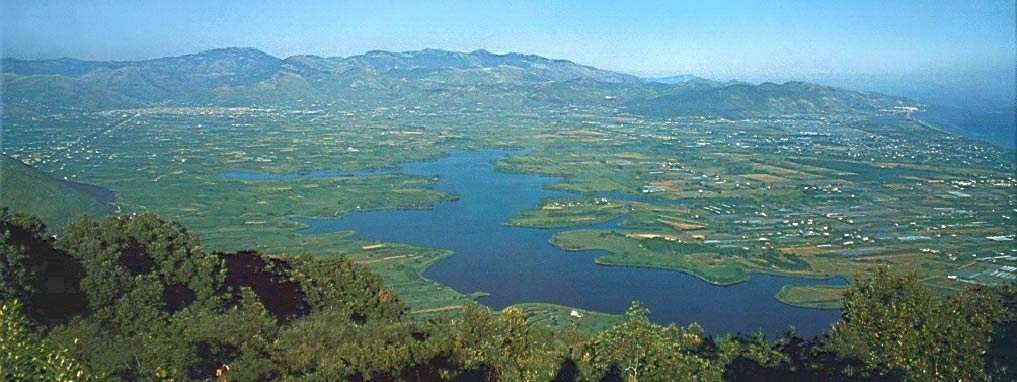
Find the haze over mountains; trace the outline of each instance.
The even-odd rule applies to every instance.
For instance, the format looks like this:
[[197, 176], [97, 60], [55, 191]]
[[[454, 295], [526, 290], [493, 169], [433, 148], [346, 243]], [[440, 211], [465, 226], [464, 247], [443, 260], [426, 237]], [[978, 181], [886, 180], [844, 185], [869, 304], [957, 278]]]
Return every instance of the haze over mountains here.
[[3, 59], [3, 104], [9, 111], [72, 108], [96, 110], [153, 106], [304, 106], [328, 104], [354, 106], [433, 105], [511, 109], [559, 105], [593, 105], [609, 103], [635, 113], [657, 116], [705, 116], [734, 118], [827, 113], [872, 114], [904, 101], [899, 98], [798, 82], [754, 85], [734, 82], [723, 83], [690, 76], [650, 80], [582, 65], [568, 61], [514, 53], [500, 55], [481, 50], [466, 53], [433, 49], [404, 52], [373, 51], [350, 57], [293, 56], [281, 59], [252, 48], [222, 48], [184, 56], [131, 62], [114, 61], [102, 62], [68, 59], [32, 61]]

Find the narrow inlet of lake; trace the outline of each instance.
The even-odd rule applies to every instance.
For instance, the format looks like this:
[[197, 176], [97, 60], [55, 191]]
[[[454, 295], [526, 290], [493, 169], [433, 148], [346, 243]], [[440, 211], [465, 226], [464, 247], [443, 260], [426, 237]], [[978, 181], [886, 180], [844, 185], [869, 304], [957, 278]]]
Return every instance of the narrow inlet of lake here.
[[[431, 265], [423, 276], [439, 281], [463, 293], [482, 291], [490, 294], [478, 301], [494, 309], [521, 302], [545, 302], [610, 313], [623, 313], [633, 300], [638, 300], [651, 310], [651, 318], [660, 323], [674, 322], [681, 325], [699, 321], [709, 334], [748, 333], [762, 328], [769, 335], [777, 335], [793, 325], [802, 337], [824, 334], [841, 313], [837, 310], [823, 310], [794, 307], [776, 301], [775, 294], [784, 284], [844, 284], [844, 279], [810, 279], [776, 276], [754, 273], [748, 281], [730, 286], [714, 286], [681, 271], [621, 266], [601, 266], [592, 261], [603, 251], [566, 251], [549, 244], [550, 236], [564, 229], [544, 229], [508, 226], [503, 223], [523, 210], [535, 207], [542, 197], [570, 195], [541, 187], [557, 178], [525, 174], [506, 173], [495, 170], [491, 162], [516, 152], [501, 150], [455, 151], [440, 160], [408, 163], [401, 166], [401, 171], [410, 174], [441, 177], [436, 188], [457, 193], [461, 197], [456, 201], [436, 203], [432, 209], [414, 210], [399, 209], [356, 211], [337, 219], [297, 218], [308, 226], [302, 233], [318, 233], [353, 229], [361, 239], [408, 243], [420, 246], [452, 249], [456, 254]], [[585, 227], [611, 227], [615, 221]]]

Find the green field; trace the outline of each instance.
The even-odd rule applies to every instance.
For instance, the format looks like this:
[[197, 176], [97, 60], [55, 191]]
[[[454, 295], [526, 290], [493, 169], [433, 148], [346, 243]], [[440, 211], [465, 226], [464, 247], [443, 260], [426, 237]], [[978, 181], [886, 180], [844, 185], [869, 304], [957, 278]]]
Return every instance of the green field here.
[[[583, 333], [591, 334], [603, 331], [624, 320], [624, 316], [619, 314], [609, 314], [591, 311], [581, 310], [559, 305], [540, 303], [524, 303], [511, 306], [521, 309], [526, 316], [529, 323], [547, 326], [557, 329], [572, 327]], [[578, 313], [578, 317], [571, 314], [574, 310]]]
[[792, 305], [811, 308], [832, 309], [837, 309], [841, 308], [841, 297], [846, 287], [840, 286], [814, 285], [803, 285], [789, 284], [782, 287], [777, 296], [779, 301]]
[[615, 232], [603, 230], [577, 230], [555, 235], [551, 242], [568, 250], [601, 249], [611, 251], [611, 255], [599, 257], [595, 260], [602, 265], [623, 265], [673, 269], [678, 269], [692, 274], [710, 283], [720, 285], [728, 285], [747, 280], [749, 276], [749, 270], [743, 265], [722, 254], [703, 251], [695, 251], [685, 254], [661, 254], [648, 249], [640, 243], [643, 239], [633, 239]]
[[80, 186], [68, 181], [63, 181], [6, 156], [0, 156], [0, 206], [6, 207], [14, 211], [37, 215], [48, 225], [51, 231], [60, 232], [64, 225], [76, 218], [81, 214], [88, 214], [98, 219], [116, 210], [111, 200], [104, 200], [83, 190]]

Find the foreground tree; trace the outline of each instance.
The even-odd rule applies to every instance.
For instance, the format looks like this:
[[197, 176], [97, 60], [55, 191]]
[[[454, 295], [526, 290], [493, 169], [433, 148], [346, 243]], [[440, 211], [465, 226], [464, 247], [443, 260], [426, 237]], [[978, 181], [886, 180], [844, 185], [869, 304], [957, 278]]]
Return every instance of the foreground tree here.
[[468, 380], [482, 378], [487, 380], [518, 381], [548, 380], [554, 377], [560, 365], [560, 361], [565, 355], [565, 350], [557, 347], [548, 328], [535, 327], [528, 324], [522, 311], [514, 307], [507, 308], [497, 314], [485, 307], [475, 303], [464, 304], [461, 316], [453, 325], [451, 334], [450, 345], [453, 358], [460, 366], [464, 374], [459, 377]]
[[123, 333], [140, 332], [154, 325], [159, 325], [166, 316], [194, 304], [206, 309], [213, 309], [222, 305], [221, 296], [215, 295], [223, 281], [219, 258], [203, 252], [196, 240], [178, 223], [164, 220], [151, 213], [110, 217], [98, 222], [82, 217], [68, 225], [56, 241], [56, 246], [80, 261], [84, 268], [85, 276], [81, 281], [81, 287], [88, 299], [89, 313], [100, 320], [108, 329]]
[[24, 247], [12, 243], [11, 230], [6, 227], [0, 227], [0, 301], [24, 300], [32, 294], [33, 290], [32, 286], [34, 275], [28, 264], [29, 257]]
[[[569, 327], [559, 331], [528, 321], [525, 312], [511, 307], [497, 313], [476, 303], [465, 304], [459, 315], [415, 321], [389, 286], [366, 267], [344, 258], [269, 256], [250, 251], [209, 254], [181, 226], [149, 214], [115, 217], [97, 223], [82, 217], [54, 241], [37, 218], [0, 212], [0, 379], [82, 380], [90, 374], [102, 379], [141, 380], [334, 380], [574, 381], [578, 380], [633, 381], [774, 381], [797, 380], [852, 381], [944, 381], [1013, 380], [1016, 293], [1013, 288], [973, 288], [948, 297], [935, 296], [913, 275], [895, 276], [885, 268], [877, 268], [871, 279], [858, 279], [845, 295], [843, 317], [828, 337], [806, 342], [787, 334], [773, 343], [761, 334], [710, 339], [697, 323], [684, 328], [651, 322], [648, 310], [636, 302], [629, 308], [624, 321], [589, 337]], [[77, 297], [77, 308], [60, 307]]]
[[16, 299], [22, 302], [23, 310], [28, 319], [38, 324], [49, 325], [65, 321], [75, 315], [83, 313], [86, 307], [84, 296], [80, 290], [80, 281], [84, 273], [80, 263], [68, 254], [55, 248], [53, 241], [48, 235], [45, 225], [35, 216], [18, 213], [11, 214], [3, 207], [0, 211], [0, 301], [11, 301]]
[[92, 379], [81, 364], [70, 356], [66, 349], [58, 350], [49, 343], [31, 331], [31, 326], [28, 320], [20, 311], [21, 305], [17, 300], [11, 300], [0, 303], [0, 380], [7, 381], [26, 381], [30, 380], [51, 381], [84, 381]]
[[832, 328], [828, 347], [842, 357], [858, 359], [878, 377], [891, 377], [914, 381], [972, 381], [987, 380], [985, 353], [991, 343], [994, 326], [1007, 318], [1007, 312], [997, 294], [977, 288], [944, 298], [935, 295], [912, 274], [895, 277], [887, 267], [877, 267], [874, 271], [871, 279], [856, 278], [855, 286], [846, 291], [843, 298], [843, 318]]
[[626, 320], [595, 336], [588, 353], [582, 358], [592, 363], [596, 372], [605, 374], [605, 379], [622, 377], [627, 381], [720, 381], [726, 364], [735, 354], [729, 351], [736, 349], [725, 342], [719, 346], [704, 336], [702, 327], [695, 323], [686, 328], [679, 328], [673, 324], [663, 326], [649, 321], [649, 310], [635, 301], [626, 312]]

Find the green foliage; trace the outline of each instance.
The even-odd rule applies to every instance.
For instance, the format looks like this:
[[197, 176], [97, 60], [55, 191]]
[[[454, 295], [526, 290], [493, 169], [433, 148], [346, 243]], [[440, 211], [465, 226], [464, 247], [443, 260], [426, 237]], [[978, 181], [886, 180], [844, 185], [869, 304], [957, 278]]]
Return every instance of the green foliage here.
[[[98, 223], [83, 217], [69, 226], [54, 248], [38, 218], [3, 213], [3, 302], [0, 308], [0, 379], [87, 380], [93, 374], [121, 380], [208, 380], [219, 378], [238, 381], [441, 380], [535, 381], [542, 380], [712, 381], [727, 380], [987, 380], [994, 376], [1006, 379], [1011, 354], [990, 347], [994, 338], [1013, 332], [1014, 289], [971, 289], [946, 298], [935, 296], [912, 275], [898, 277], [878, 267], [870, 280], [859, 279], [843, 296], [844, 314], [828, 338], [807, 343], [789, 334], [775, 341], [766, 340], [761, 332], [748, 336], [709, 338], [697, 323], [684, 328], [650, 322], [648, 310], [635, 301], [622, 322], [591, 336], [581, 335], [571, 324], [557, 330], [529, 321], [521, 309], [510, 307], [498, 313], [475, 303], [466, 304], [455, 318], [437, 316], [426, 322], [412, 320], [390, 286], [362, 265], [345, 258], [285, 257], [273, 258], [245, 251], [246, 277], [257, 275], [268, 285], [299, 285], [289, 297], [310, 309], [283, 321], [265, 307], [266, 296], [254, 290], [260, 286], [232, 285], [219, 256], [206, 254], [182, 226], [148, 214], [110, 218]], [[36, 256], [57, 259], [64, 249], [83, 264], [85, 276], [81, 281], [91, 308], [66, 322], [35, 326], [12, 296], [38, 299]], [[184, 286], [195, 297], [168, 310], [167, 291]]]
[[628, 381], [720, 381], [725, 362], [713, 351], [707, 349], [702, 327], [694, 323], [687, 328], [679, 328], [674, 325], [663, 326], [651, 322], [648, 317], [649, 310], [635, 301], [626, 312], [626, 321], [596, 335], [585, 358], [590, 360], [597, 372], [610, 373], [615, 369]]
[[48, 324], [63, 321], [84, 310], [84, 302], [79, 290], [79, 283], [82, 271], [77, 261], [61, 251], [56, 250], [46, 231], [46, 227], [37, 216], [20, 213], [9, 214], [6, 208], [0, 210], [0, 301], [10, 301], [16, 299], [23, 301], [25, 312], [36, 323]]
[[27, 266], [27, 256], [24, 249], [18, 246], [9, 244], [10, 232], [6, 230], [0, 233], [0, 301], [11, 301], [21, 299], [25, 299], [32, 291], [32, 276]]
[[355, 321], [382, 320], [394, 320], [402, 317], [405, 307], [394, 293], [391, 287], [386, 288], [381, 277], [373, 273], [366, 267], [344, 257], [317, 258], [306, 255], [287, 259], [293, 268], [291, 273], [301, 284], [305, 299], [313, 311], [331, 311], [335, 314], [344, 314], [347, 318]]
[[172, 379], [177, 380], [203, 380], [212, 378], [218, 368], [230, 367], [233, 380], [262, 380], [276, 375], [272, 365], [264, 361], [269, 357], [269, 347], [279, 329], [276, 320], [267, 314], [252, 293], [248, 290], [241, 305], [222, 311], [187, 309], [168, 317], [160, 324], [143, 328], [141, 332], [125, 333], [112, 332], [91, 318], [74, 320], [51, 330], [48, 336], [54, 343], [66, 344], [79, 343], [70, 353], [75, 358], [83, 361], [93, 369], [126, 380]]
[[986, 355], [988, 363], [987, 367], [997, 380], [1017, 380], [1017, 282], [1011, 284], [994, 291], [998, 295], [1007, 311], [1007, 315], [1002, 323], [996, 327], [991, 345]]
[[755, 362], [760, 365], [770, 367], [777, 366], [788, 362], [788, 356], [780, 350], [780, 341], [786, 341], [791, 335], [785, 336], [779, 340], [777, 344], [772, 344], [767, 341], [763, 331], [756, 331], [745, 337], [740, 339], [740, 344], [742, 347], [742, 356]]
[[206, 378], [215, 374], [217, 369], [228, 370], [230, 380], [264, 380], [273, 378], [276, 372], [270, 363], [265, 361], [273, 354], [272, 347], [280, 329], [274, 317], [270, 316], [252, 292], [247, 289], [242, 292], [241, 304], [223, 312], [186, 310], [175, 315], [168, 326], [155, 334], [161, 346], [152, 347], [166, 349], [159, 354], [152, 352], [153, 357], [161, 360], [163, 370], [172, 370], [178, 375], [176, 379], [191, 380]]
[[279, 333], [278, 339], [272, 343], [271, 359], [283, 374], [282, 380], [330, 381], [354, 378], [381, 379], [401, 376], [409, 380], [437, 375], [438, 369], [429, 365], [436, 359], [442, 359], [447, 352], [446, 344], [442, 339], [433, 337], [424, 329], [409, 321], [392, 322], [372, 321], [360, 324], [350, 321], [346, 313], [338, 310], [327, 310], [300, 319]]
[[20, 241], [25, 241], [28, 236], [37, 238], [45, 232], [45, 227], [38, 218], [19, 213], [11, 216], [5, 207], [0, 209], [0, 301], [25, 300], [33, 292], [34, 273], [29, 263], [30, 259], [24, 245], [15, 241], [11, 234], [22, 236]]
[[460, 319], [455, 322], [451, 336], [451, 347], [454, 360], [458, 361], [465, 371], [481, 374], [492, 380], [519, 381], [552, 379], [558, 369], [559, 361], [564, 355], [564, 349], [557, 348], [549, 339], [550, 334], [528, 324], [521, 310], [511, 306], [496, 315], [487, 308], [474, 303], [464, 305]]
[[0, 303], [0, 380], [9, 381], [24, 381], [29, 380], [52, 381], [72, 381], [93, 380], [91, 376], [78, 361], [70, 357], [67, 350], [57, 350], [30, 330], [29, 322], [20, 311], [20, 303], [16, 300], [5, 300]]
[[[112, 217], [96, 223], [84, 217], [70, 224], [55, 244], [81, 261], [86, 273], [81, 283], [89, 301], [89, 316], [55, 328], [50, 336], [60, 343], [80, 342], [97, 351], [74, 353], [98, 369], [126, 379], [205, 379], [218, 373], [237, 380], [259, 380], [301, 376], [309, 377], [396, 375], [403, 373], [405, 359], [418, 354], [421, 364], [436, 356], [435, 342], [413, 337], [421, 331], [405, 320], [402, 303], [377, 275], [345, 258], [316, 258], [309, 256], [273, 259], [246, 252], [238, 269], [246, 273], [232, 276], [243, 278], [255, 276], [263, 285], [226, 285], [226, 270], [218, 256], [201, 251], [199, 244], [179, 224], [165, 221], [152, 214]], [[295, 294], [284, 296], [310, 306], [315, 314], [283, 328], [267, 311], [260, 298], [279, 297], [255, 294], [252, 287], [275, 292], [274, 284], [298, 284]], [[171, 307], [171, 292], [183, 290], [192, 297]], [[309, 353], [299, 352], [315, 343], [327, 345]], [[243, 268], [259, 264], [263, 267], [255, 269]], [[301, 354], [314, 354], [312, 358], [301, 358]]]
[[202, 252], [197, 241], [180, 224], [165, 221], [150, 213], [122, 215], [95, 222], [83, 217], [70, 224], [56, 242], [56, 246], [80, 260], [86, 273], [81, 285], [93, 313], [103, 318], [110, 327], [122, 331], [141, 331], [147, 326], [156, 324], [156, 320], [193, 302], [207, 308], [221, 305], [215, 293], [222, 281], [221, 272], [217, 270], [218, 258]]
[[943, 298], [934, 295], [912, 274], [895, 277], [887, 267], [875, 268], [871, 279], [856, 279], [856, 285], [845, 292], [843, 299], [843, 319], [834, 325], [828, 347], [843, 356], [856, 358], [880, 375], [896, 375], [905, 380], [922, 381], [986, 380], [985, 365], [985, 352], [991, 340], [994, 325], [1006, 317], [1006, 311], [996, 296], [981, 290], [973, 290]]

